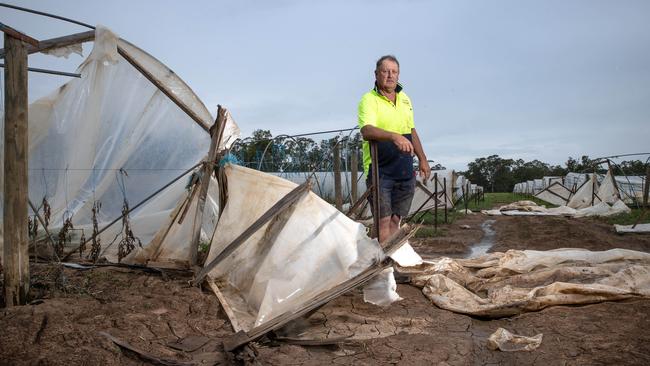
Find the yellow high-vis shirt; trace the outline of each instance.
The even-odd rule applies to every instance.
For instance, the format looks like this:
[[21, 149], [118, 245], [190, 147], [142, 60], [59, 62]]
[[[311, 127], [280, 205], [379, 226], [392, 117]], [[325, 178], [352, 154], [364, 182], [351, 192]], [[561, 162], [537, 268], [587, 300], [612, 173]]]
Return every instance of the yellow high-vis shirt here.
[[[413, 110], [410, 98], [402, 91], [402, 87], [399, 84], [396, 93], [396, 101], [395, 105], [387, 98], [380, 93], [376, 87], [369, 92], [363, 95], [358, 107], [358, 125], [360, 129], [368, 125], [380, 128], [387, 131], [397, 133], [403, 135], [411, 141], [411, 132], [414, 127]], [[368, 141], [363, 141], [363, 154], [364, 174], [368, 175], [371, 161], [369, 144]]]

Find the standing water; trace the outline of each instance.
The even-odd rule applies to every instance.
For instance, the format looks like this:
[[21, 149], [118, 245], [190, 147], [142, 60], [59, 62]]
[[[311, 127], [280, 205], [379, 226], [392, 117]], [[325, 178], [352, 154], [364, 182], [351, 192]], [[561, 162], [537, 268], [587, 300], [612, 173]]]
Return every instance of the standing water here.
[[471, 246], [470, 250], [471, 250], [467, 258], [474, 258], [486, 254], [489, 249], [494, 245], [495, 236], [496, 232], [491, 226], [497, 221], [491, 219], [484, 221], [481, 225], [481, 229], [483, 230], [484, 234], [480, 242]]

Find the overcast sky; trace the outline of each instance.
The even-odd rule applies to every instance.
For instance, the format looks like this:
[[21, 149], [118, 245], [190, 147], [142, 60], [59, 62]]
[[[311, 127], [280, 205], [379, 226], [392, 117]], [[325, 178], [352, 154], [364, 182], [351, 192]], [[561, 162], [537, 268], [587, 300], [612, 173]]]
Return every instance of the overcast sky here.
[[[374, 63], [382, 54], [396, 54], [401, 64], [400, 80], [413, 102], [416, 126], [428, 158], [460, 171], [473, 159], [494, 154], [509, 158], [537, 159], [554, 164], [563, 164], [569, 156], [599, 156], [650, 151], [650, 1], [611, 0], [475, 1], [136, 1], [12, 1], [8, 3], [61, 15], [92, 24], [101, 24], [155, 56], [185, 79], [214, 115], [218, 103], [228, 108], [246, 136], [256, 129], [269, 129], [275, 135], [355, 127], [357, 104], [362, 94], [372, 88]], [[41, 40], [87, 30], [82, 27], [0, 7], [0, 21]], [[30, 102], [46, 94], [68, 78], [30, 73]], [[29, 65], [73, 72], [83, 59], [73, 55], [67, 60], [33, 54]]]

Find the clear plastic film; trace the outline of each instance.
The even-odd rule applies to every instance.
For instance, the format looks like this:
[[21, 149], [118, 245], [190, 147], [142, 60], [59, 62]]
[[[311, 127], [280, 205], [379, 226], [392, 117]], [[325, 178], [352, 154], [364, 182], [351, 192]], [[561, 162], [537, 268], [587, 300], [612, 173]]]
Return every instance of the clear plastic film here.
[[[214, 268], [210, 276], [218, 280], [228, 301], [238, 314], [247, 314], [249, 320], [241, 319], [243, 324], [260, 325], [287, 311], [294, 310], [315, 296], [353, 277], [381, 258], [383, 253], [377, 241], [367, 237], [363, 226], [351, 220], [311, 191], [301, 197], [293, 207], [285, 211], [258, 230], [231, 255]], [[212, 241], [207, 263], [217, 256], [221, 251], [273, 205], [298, 185], [268, 174], [234, 165], [225, 165], [228, 182], [228, 199], [217, 226], [217, 234]]]
[[[132, 208], [203, 159], [206, 155], [210, 142], [210, 135], [117, 52], [118, 45], [127, 50], [134, 59], [156, 77], [208, 125], [212, 125], [213, 118], [200, 100], [180, 78], [159, 61], [130, 43], [121, 40], [108, 29], [98, 26], [93, 50], [77, 70], [83, 77], [70, 81], [46, 97], [31, 103], [29, 110], [29, 198], [41, 211], [44, 198], [51, 207], [50, 229], [56, 231], [66, 219], [71, 219], [74, 227], [72, 244], [76, 244], [82, 230], [87, 239], [92, 234], [93, 205], [101, 204], [96, 216], [100, 229], [120, 216], [125, 202]], [[145, 245], [150, 241], [167, 221], [170, 214], [187, 195], [185, 187], [189, 178], [188, 174], [144, 204], [130, 213], [131, 227], [135, 236]], [[101, 234], [102, 251], [111, 260], [115, 260], [114, 251], [122, 228], [119, 222]], [[229, 115], [224, 140], [231, 144], [239, 130]], [[206, 205], [206, 212], [217, 209], [212, 198]]]

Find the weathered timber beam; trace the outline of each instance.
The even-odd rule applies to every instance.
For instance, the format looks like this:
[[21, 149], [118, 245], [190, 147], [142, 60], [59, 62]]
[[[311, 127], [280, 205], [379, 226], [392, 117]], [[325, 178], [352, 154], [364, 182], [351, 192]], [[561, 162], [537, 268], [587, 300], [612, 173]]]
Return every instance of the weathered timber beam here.
[[359, 199], [354, 202], [354, 203], [348, 211], [346, 215], [350, 218], [354, 213], [367, 199], [371, 193], [372, 191], [372, 184], [371, 184]]
[[220, 253], [208, 264], [200, 271], [193, 283], [196, 285], [200, 284], [207, 274], [232, 253], [258, 230], [277, 215], [289, 208], [302, 197], [304, 193], [309, 191], [311, 184], [311, 179], [308, 180], [291, 191], [270, 208], [242, 233], [235, 239]]
[[13, 38], [21, 41], [31, 45], [38, 48], [39, 41], [5, 24], [0, 22], [0, 31], [4, 32], [7, 35]]
[[4, 43], [7, 48], [7, 66], [4, 71], [5, 112], [4, 117], [4, 201], [3, 222], [4, 232], [3, 259], [4, 293], [5, 305], [9, 307], [26, 303], [30, 280], [29, 275], [29, 257], [28, 252], [29, 240], [27, 220], [28, 214], [28, 158], [28, 92], [27, 57], [25, 43], [20, 39], [14, 37], [6, 31], [4, 37]]
[[[241, 331], [224, 341], [224, 349], [227, 351], [232, 351], [242, 346], [263, 336], [267, 333], [271, 331], [279, 328], [291, 321], [307, 314], [313, 310], [318, 308], [349, 291], [369, 281], [386, 268], [392, 267], [393, 263], [392, 259], [388, 258], [385, 260], [374, 264], [356, 276], [326, 291], [315, 296], [301, 308], [288, 311], [269, 321], [259, 326], [252, 329], [248, 332]], [[385, 241], [384, 246], [387, 254], [391, 254], [401, 246], [415, 231], [416, 227], [409, 225], [405, 225]]]
[[[39, 42], [38, 46], [28, 45], [27, 50], [28, 54], [30, 54], [47, 51], [53, 49], [64, 47], [80, 43], [86, 42], [93, 41], [95, 37], [95, 31], [87, 31], [85, 32], [77, 33], [61, 37], [59, 37], [41, 41]], [[0, 58], [5, 58], [5, 49], [0, 49]]]
[[236, 333], [242, 331], [242, 329], [237, 318], [236, 317], [234, 312], [228, 303], [225, 297], [221, 292], [219, 288], [215, 282], [211, 278], [207, 278], [206, 281], [208, 285], [215, 295], [220, 303], [230, 322], [233, 329]]
[[171, 90], [147, 70], [124, 49], [118, 46], [118, 53], [128, 62], [134, 67], [172, 101], [203, 129], [207, 132], [210, 132], [210, 127], [186, 105], [179, 99], [176, 96]]
[[226, 123], [226, 109], [218, 105], [217, 117], [213, 126], [210, 130], [211, 135], [211, 142], [206, 163], [202, 169], [203, 173], [201, 179], [198, 200], [192, 230], [192, 235], [190, 245], [190, 266], [192, 267], [197, 264], [198, 249], [202, 222], [206, 199], [215, 163], [217, 158], [218, 148], [221, 142]]

